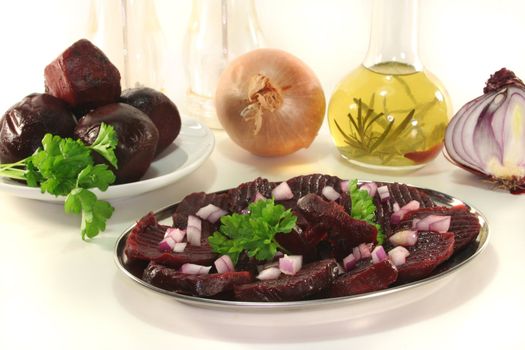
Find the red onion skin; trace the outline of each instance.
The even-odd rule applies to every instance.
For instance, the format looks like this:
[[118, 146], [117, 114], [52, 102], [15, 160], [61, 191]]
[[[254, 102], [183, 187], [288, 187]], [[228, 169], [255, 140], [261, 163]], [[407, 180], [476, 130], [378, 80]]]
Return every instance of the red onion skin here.
[[[504, 94], [504, 99], [508, 104], [517, 103], [515, 98], [525, 99], [525, 85], [512, 71], [502, 68], [489, 78], [484, 89], [485, 94], [469, 102], [459, 110], [449, 124], [445, 137], [445, 146], [444, 155], [452, 164], [494, 183], [498, 186], [506, 189], [513, 194], [525, 194], [525, 177], [519, 176], [511, 176], [499, 177], [491, 173], [486, 164], [487, 160], [493, 157], [501, 162], [504, 157], [504, 152], [507, 145], [504, 138], [509, 127], [503, 121], [507, 116], [508, 110], [499, 111], [502, 102], [498, 102], [497, 98], [502, 99], [501, 94]], [[476, 146], [472, 140], [483, 140], [482, 147]], [[517, 164], [521, 167], [525, 165], [518, 160]]]

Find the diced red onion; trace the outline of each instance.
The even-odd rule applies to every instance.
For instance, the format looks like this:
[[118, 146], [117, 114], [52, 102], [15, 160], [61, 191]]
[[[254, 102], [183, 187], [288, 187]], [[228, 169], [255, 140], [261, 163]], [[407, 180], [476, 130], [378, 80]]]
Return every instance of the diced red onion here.
[[196, 216], [197, 216], [204, 220], [207, 220], [210, 215], [220, 209], [220, 208], [211, 203], [201, 208], [197, 211]]
[[356, 258], [353, 253], [352, 253], [343, 259], [343, 263], [345, 271], [349, 271], [355, 267], [359, 259]]
[[390, 196], [389, 190], [387, 186], [385, 185], [377, 188], [377, 192], [382, 202], [383, 202], [387, 201]]
[[173, 238], [174, 241], [178, 243], [182, 242], [186, 234], [186, 231], [178, 228], [176, 228], [168, 227], [166, 231], [165, 237], [169, 236]]
[[182, 273], [191, 274], [208, 274], [211, 268], [211, 266], [205, 266], [194, 264], [188, 263], [186, 263], [181, 266], [180, 270]]
[[231, 259], [228, 255], [222, 255], [222, 256], [215, 260], [214, 264], [218, 273], [232, 272], [235, 271], [234, 265]]
[[200, 231], [202, 228], [202, 224], [201, 219], [195, 216], [189, 214], [187, 222], [187, 226], [189, 227], [191, 226], [196, 228]]
[[271, 193], [275, 200], [285, 200], [292, 199], [294, 195], [286, 181], [283, 182], [273, 189]]
[[[393, 224], [398, 224], [403, 220], [407, 213], [420, 208], [420, 204], [417, 200], [413, 200], [397, 210], [394, 210], [394, 212], [391, 216], [390, 222]], [[399, 203], [395, 202], [394, 206]]]
[[219, 208], [218, 210], [214, 212], [208, 217], [208, 221], [211, 223], [216, 223], [220, 218], [228, 213], [227, 211]]
[[347, 193], [348, 192], [349, 180], [345, 180], [340, 182], [340, 188], [343, 193]]
[[387, 253], [385, 251], [383, 247], [384, 246], [376, 246], [371, 253], [372, 261], [374, 264], [385, 260], [388, 259]]
[[414, 218], [412, 221], [412, 229], [416, 229], [417, 227], [417, 223], [422, 220], [419, 218]]
[[407, 249], [402, 246], [397, 246], [389, 251], [388, 254], [389, 258], [395, 266], [399, 266], [404, 264], [406, 261], [406, 257], [410, 255], [410, 253]]
[[359, 247], [354, 247], [352, 253], [353, 255], [356, 260], [360, 260], [361, 258], [361, 253]]
[[261, 193], [257, 191], [255, 195], [254, 202], [257, 202], [259, 200], [263, 200], [267, 199], [266, 197], [261, 194]]
[[394, 202], [392, 208], [394, 213], [395, 212], [396, 212], [400, 210], [401, 209], [400, 206], [398, 202]]
[[[439, 221], [447, 218], [447, 216], [433, 215], [429, 215], [424, 218], [421, 219], [414, 224], [414, 220], [412, 225], [415, 225], [415, 229], [419, 231], [432, 231], [430, 227], [430, 225]], [[445, 222], [439, 224], [438, 228], [443, 228], [439, 226], [446, 224], [447, 221], [443, 221]], [[450, 221], [448, 224], [450, 225]], [[448, 231], [448, 226], [447, 229]]]
[[363, 243], [358, 246], [361, 258], [362, 259], [368, 258], [371, 257], [371, 244]]
[[188, 215], [188, 222], [186, 230], [187, 240], [189, 244], [196, 246], [200, 246], [201, 244], [201, 230], [202, 224], [201, 220], [197, 217], [192, 215]]
[[175, 241], [171, 236], [166, 237], [160, 241], [159, 246], [159, 250], [164, 251], [171, 251], [173, 248], [176, 242]]
[[390, 243], [391, 243], [396, 246], [412, 246], [416, 244], [417, 242], [418, 234], [417, 236], [417, 231], [413, 230], [403, 230], [397, 232], [391, 236], [389, 238]]
[[269, 268], [262, 270], [256, 277], [257, 279], [262, 280], [272, 280], [276, 279], [280, 276], [281, 272], [281, 270], [277, 267], [269, 267]]
[[283, 274], [292, 275], [296, 274], [301, 268], [302, 266], [302, 256], [300, 255], [285, 255], [285, 256], [279, 259], [279, 268]]
[[241, 213], [242, 215], [246, 215], [250, 214], [250, 210], [247, 208], [243, 209], [242, 208]]
[[178, 252], [180, 253], [184, 251], [187, 245], [187, 243], [185, 242], [183, 243], [175, 243], [174, 248], [173, 246], [173, 250], [174, 252]]
[[447, 216], [442, 219], [437, 221], [435, 221], [429, 224], [429, 230], [435, 232], [443, 233], [448, 232], [451, 222], [451, 216]]
[[326, 198], [331, 201], [334, 201], [340, 198], [341, 196], [333, 187], [329, 186], [325, 186], [322, 190], [322, 195]]
[[214, 223], [218, 221], [220, 217], [221, 217], [227, 214], [228, 212], [219, 207], [216, 206], [212, 204], [208, 204], [207, 206], [201, 208], [197, 211], [196, 216], [200, 217], [201, 219], [209, 221], [210, 223]]
[[366, 190], [371, 197], [374, 197], [377, 191], [378, 187], [376, 183], [374, 182], [367, 182], [369, 183], [365, 183], [360, 186], [360, 190]]

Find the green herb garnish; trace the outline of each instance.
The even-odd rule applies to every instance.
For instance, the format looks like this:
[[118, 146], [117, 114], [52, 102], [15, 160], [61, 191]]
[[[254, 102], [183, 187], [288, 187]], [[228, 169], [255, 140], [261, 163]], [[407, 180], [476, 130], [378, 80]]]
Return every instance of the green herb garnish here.
[[258, 261], [263, 261], [274, 257], [278, 249], [285, 251], [274, 238], [277, 233], [289, 233], [296, 225], [297, 217], [292, 214], [290, 209], [286, 210], [285, 207], [279, 204], [275, 204], [273, 199], [259, 200], [250, 204], [248, 208], [249, 213], [244, 215], [236, 213], [221, 217], [221, 226], [208, 240], [214, 252], [229, 255], [235, 265], [241, 253], [245, 250], [249, 257], [255, 257]]
[[23, 180], [31, 187], [40, 187], [42, 193], [47, 193], [57, 196], [66, 196], [64, 207], [66, 213], [82, 214], [81, 232], [83, 240], [87, 237], [92, 238], [105, 229], [105, 223], [111, 216], [114, 209], [108, 202], [99, 200], [89, 188], [97, 188], [104, 192], [115, 180], [115, 176], [106, 164], [95, 164], [92, 155], [92, 151], [97, 152], [116, 168], [116, 157], [114, 151], [117, 144], [117, 136], [113, 127], [102, 123], [97, 138], [93, 144], [89, 146], [85, 145], [79, 140], [46, 134], [42, 140], [42, 146], [33, 155], [15, 163], [7, 164], [0, 164], [0, 176]]
[[366, 190], [360, 190], [357, 183], [357, 179], [349, 181], [348, 192], [352, 202], [351, 215], [353, 218], [365, 221], [375, 226], [378, 232], [377, 237], [377, 244], [382, 246], [384, 239], [384, 234], [380, 225], [376, 223], [376, 214], [375, 216], [376, 207], [373, 201], [373, 197], [370, 196]]

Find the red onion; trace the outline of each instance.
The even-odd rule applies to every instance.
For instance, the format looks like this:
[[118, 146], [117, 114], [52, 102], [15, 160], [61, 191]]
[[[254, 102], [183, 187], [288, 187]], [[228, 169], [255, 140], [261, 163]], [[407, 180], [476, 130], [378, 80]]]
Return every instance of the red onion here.
[[389, 190], [387, 186], [385, 185], [377, 188], [377, 193], [378, 193], [381, 200], [383, 202], [387, 201], [390, 196]]
[[170, 236], [168, 236], [161, 240], [159, 244], [159, 250], [164, 251], [172, 251], [172, 250], [176, 243], [174, 239]]
[[369, 183], [365, 183], [360, 186], [360, 190], [366, 190], [371, 197], [375, 196], [376, 193], [378, 188], [377, 184], [374, 182], [367, 182]]
[[234, 265], [231, 259], [228, 255], [222, 255], [222, 256], [215, 260], [214, 264], [218, 273], [232, 272], [235, 271]]
[[391, 243], [396, 246], [412, 246], [416, 244], [417, 242], [418, 234], [417, 236], [417, 231], [413, 230], [403, 230], [397, 232], [391, 236], [389, 238], [390, 243]]
[[361, 258], [361, 253], [359, 247], [354, 247], [352, 253], [356, 260], [360, 260]]
[[490, 180], [516, 194], [525, 193], [525, 85], [512, 71], [503, 68], [490, 77], [486, 85], [483, 95], [471, 101], [461, 108], [452, 119], [446, 131], [445, 138], [446, 157], [454, 164], [466, 170]]
[[260, 192], [257, 191], [254, 198], [254, 202], [255, 202], [259, 200], [263, 200], [267, 199], [267, 198], [263, 196]]
[[188, 215], [188, 222], [186, 230], [187, 238], [188, 243], [195, 246], [200, 246], [201, 244], [201, 224], [202, 226], [201, 220], [197, 217], [192, 215]]
[[186, 234], [186, 231], [178, 228], [174, 228], [170, 227], [166, 229], [165, 237], [169, 237], [168, 236], [172, 237], [174, 241], [178, 243], [182, 242]]
[[204, 220], [208, 220], [211, 223], [215, 223], [221, 217], [227, 214], [228, 212], [212, 204], [208, 204], [207, 206], [201, 208], [197, 211], [196, 216], [197, 216]]
[[269, 267], [269, 268], [262, 270], [256, 277], [257, 279], [262, 280], [272, 280], [276, 279], [280, 276], [281, 272], [280, 268], [274, 267]]
[[208, 274], [211, 268], [211, 266], [205, 266], [194, 264], [188, 263], [186, 263], [181, 266], [180, 270], [182, 273], [191, 274]]
[[394, 202], [392, 206], [393, 211], [396, 212], [400, 210], [401, 209], [399, 204], [398, 202]]
[[388, 258], [387, 254], [384, 249], [383, 246], [376, 246], [371, 253], [372, 261], [374, 264], [388, 259]]
[[294, 195], [290, 188], [286, 181], [283, 182], [273, 189], [271, 193], [275, 200], [285, 200], [292, 199]]
[[295, 274], [301, 269], [302, 265], [302, 256], [300, 255], [285, 255], [285, 256], [279, 259], [279, 268], [282, 273], [289, 275], [293, 275]]
[[398, 224], [403, 220], [407, 213], [411, 211], [416, 210], [420, 208], [420, 202], [416, 201], [417, 200], [413, 200], [411, 201], [400, 208], [391, 215], [391, 223], [394, 224]]
[[343, 259], [343, 264], [345, 271], [349, 271], [355, 267], [359, 259], [355, 257], [353, 253], [352, 253]]
[[340, 188], [343, 193], [347, 193], [348, 191], [349, 184], [349, 180], [345, 180], [340, 182]]
[[448, 232], [449, 228], [450, 228], [451, 218], [450, 216], [447, 216], [442, 219], [437, 221], [435, 221], [429, 224], [429, 230], [435, 232], [443, 233]]
[[[430, 231], [443, 232], [447, 232], [450, 224], [450, 216], [429, 215], [421, 219], [414, 219], [413, 222], [412, 227], [419, 231]], [[439, 224], [434, 224], [442, 220], [445, 220]], [[435, 230], [431, 228], [431, 225], [434, 225]], [[446, 227], [446, 231], [441, 230]], [[437, 231], [438, 228], [441, 231]], [[448, 226], [446, 225], [448, 221]]]
[[326, 198], [331, 201], [334, 201], [340, 198], [341, 196], [333, 187], [329, 186], [325, 186], [322, 190], [322, 195]]
[[358, 246], [361, 258], [362, 259], [368, 258], [371, 257], [371, 244], [363, 243]]
[[399, 266], [404, 264], [406, 262], [406, 258], [410, 253], [407, 249], [402, 246], [397, 246], [389, 251], [388, 254], [389, 259], [390, 259], [395, 266]]
[[180, 253], [184, 251], [187, 245], [187, 243], [185, 242], [183, 243], [175, 243], [174, 247], [173, 248], [173, 252], [178, 252]]

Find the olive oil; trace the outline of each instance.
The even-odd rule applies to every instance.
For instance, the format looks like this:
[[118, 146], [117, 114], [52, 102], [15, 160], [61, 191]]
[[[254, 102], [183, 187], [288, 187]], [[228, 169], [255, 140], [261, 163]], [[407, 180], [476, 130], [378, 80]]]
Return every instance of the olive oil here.
[[331, 98], [328, 110], [328, 116], [330, 131], [336, 146], [343, 157], [356, 164], [372, 168], [395, 170], [421, 167], [438, 155], [441, 149], [446, 127], [451, 115], [450, 103], [446, 92], [434, 78], [423, 70], [417, 70], [410, 64], [390, 61], [376, 64], [368, 68], [362, 65], [345, 77], [336, 89]]

